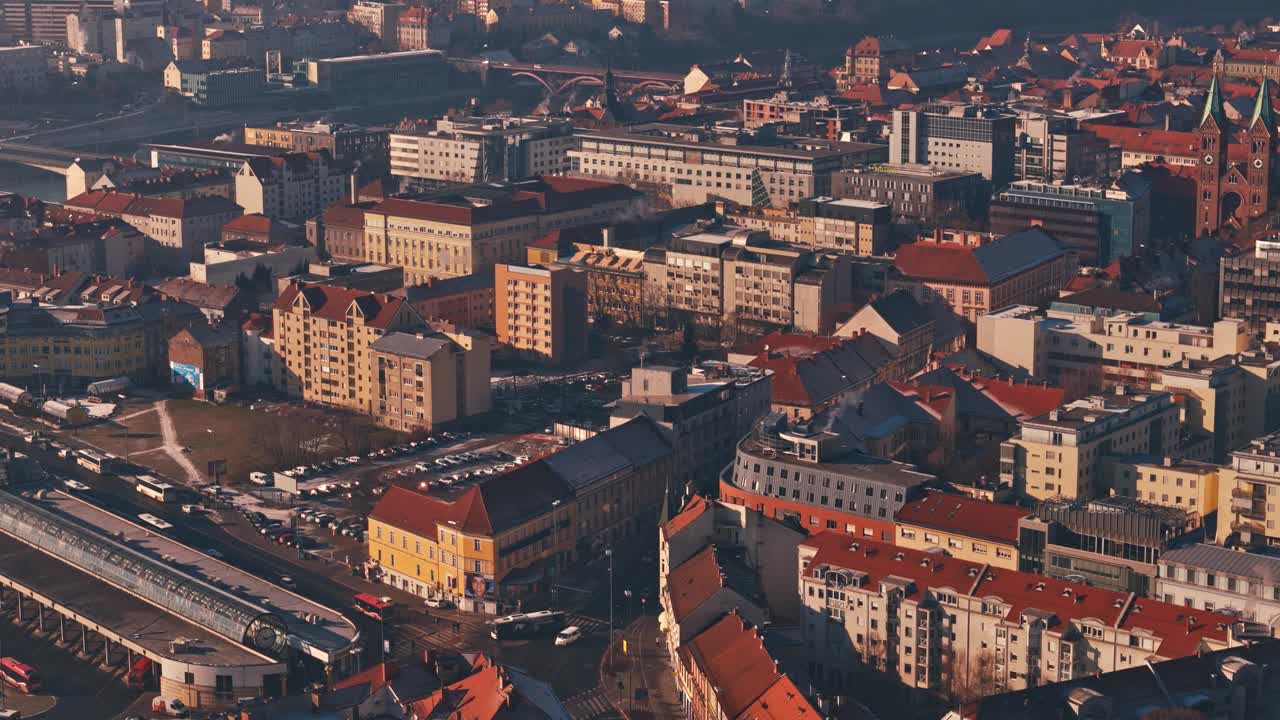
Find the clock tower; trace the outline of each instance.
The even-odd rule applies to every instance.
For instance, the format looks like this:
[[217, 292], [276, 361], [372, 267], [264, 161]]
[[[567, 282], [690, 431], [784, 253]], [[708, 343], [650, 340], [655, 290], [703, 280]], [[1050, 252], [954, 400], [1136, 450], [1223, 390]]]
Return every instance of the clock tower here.
[[1212, 80], [1202, 117], [1196, 132], [1199, 139], [1200, 154], [1197, 187], [1197, 208], [1196, 213], [1197, 235], [1203, 235], [1215, 231], [1219, 224], [1221, 186], [1226, 162], [1225, 156], [1227, 123], [1216, 74]]

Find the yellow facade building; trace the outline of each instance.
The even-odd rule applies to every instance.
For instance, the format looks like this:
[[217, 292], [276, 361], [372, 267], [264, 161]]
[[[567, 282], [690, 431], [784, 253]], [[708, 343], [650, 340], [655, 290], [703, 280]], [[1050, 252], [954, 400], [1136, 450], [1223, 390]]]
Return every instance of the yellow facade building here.
[[1106, 456], [1103, 461], [1104, 475], [1112, 494], [1142, 500], [1148, 503], [1177, 508], [1203, 516], [1217, 511], [1219, 506], [1219, 466], [1211, 463], [1171, 458], [1131, 455], [1131, 456]]
[[1010, 570], [1019, 570], [1019, 521], [1031, 513], [1026, 509], [1013, 505], [990, 502], [963, 495], [954, 495], [934, 491], [903, 505], [895, 515], [895, 546], [927, 551], [938, 547], [948, 556]]

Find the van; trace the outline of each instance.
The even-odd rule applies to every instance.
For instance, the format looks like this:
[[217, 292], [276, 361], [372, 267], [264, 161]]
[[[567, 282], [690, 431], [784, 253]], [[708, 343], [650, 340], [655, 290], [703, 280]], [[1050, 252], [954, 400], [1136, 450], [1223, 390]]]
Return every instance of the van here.
[[561, 647], [570, 645], [581, 639], [581, 631], [579, 627], [575, 626], [569, 626], [558, 633], [555, 639], [555, 645]]
[[157, 697], [152, 699], [151, 708], [151, 712], [170, 717], [184, 718], [189, 717], [190, 711], [181, 700], [174, 698]]
[[265, 472], [251, 472], [249, 477], [252, 483], [261, 486], [267, 486], [272, 484], [271, 479]]
[[126, 677], [127, 687], [132, 690], [147, 690], [152, 684], [154, 661], [144, 657], [136, 661], [131, 667]]

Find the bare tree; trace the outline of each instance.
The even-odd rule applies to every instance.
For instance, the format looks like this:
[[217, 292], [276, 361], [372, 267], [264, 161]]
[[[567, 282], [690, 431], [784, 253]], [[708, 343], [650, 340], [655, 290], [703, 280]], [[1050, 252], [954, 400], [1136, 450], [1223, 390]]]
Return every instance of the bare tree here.
[[994, 655], [989, 651], [981, 651], [971, 657], [970, 653], [949, 648], [944, 651], [945, 668], [947, 673], [944, 683], [944, 692], [952, 703], [967, 703], [995, 693], [997, 688]]

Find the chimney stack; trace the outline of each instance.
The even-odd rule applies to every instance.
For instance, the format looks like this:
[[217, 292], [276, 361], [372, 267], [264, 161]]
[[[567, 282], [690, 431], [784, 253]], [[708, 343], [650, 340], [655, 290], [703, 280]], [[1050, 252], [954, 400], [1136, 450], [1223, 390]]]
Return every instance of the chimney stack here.
[[358, 201], [358, 192], [359, 188], [357, 175], [354, 169], [348, 178], [348, 203], [352, 205], [356, 204]]

